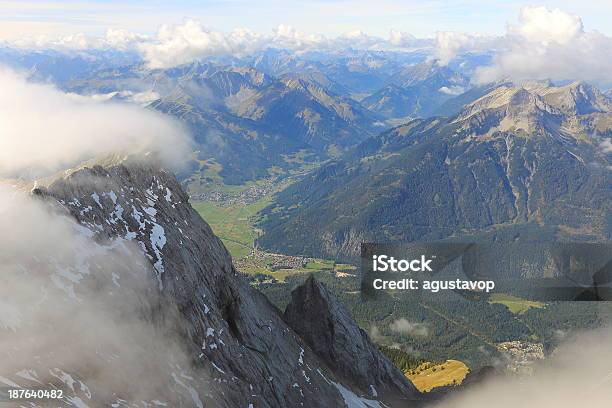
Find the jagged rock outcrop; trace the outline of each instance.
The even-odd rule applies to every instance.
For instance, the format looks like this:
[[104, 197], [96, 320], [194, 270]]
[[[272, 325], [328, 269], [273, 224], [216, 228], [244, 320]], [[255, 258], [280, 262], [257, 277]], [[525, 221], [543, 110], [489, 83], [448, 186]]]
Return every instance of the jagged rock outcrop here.
[[330, 362], [333, 371], [343, 382], [352, 384], [373, 397], [378, 397], [388, 401], [406, 400], [411, 401], [421, 400], [422, 396], [416, 388], [377, 348], [370, 340], [366, 332], [359, 328], [346, 309], [321, 282], [311, 276], [292, 292], [292, 298], [284, 313], [284, 319], [306, 342], [321, 359]]
[[[150, 264], [148, 270], [163, 300], [156, 306], [159, 313], [168, 304], [179, 310], [173, 321], [173, 329], [180, 333], [185, 350], [192, 362], [190, 368], [179, 371], [168, 362], [168, 387], [181, 388], [185, 396], [176, 397], [171, 389], [158, 394], [166, 397], [161, 401], [169, 406], [226, 407], [332, 407], [355, 406], [378, 406], [378, 402], [360, 397], [343, 384], [327, 366], [327, 362], [311, 351], [310, 347], [284, 322], [280, 313], [264, 296], [252, 288], [234, 268], [227, 250], [188, 202], [188, 198], [171, 173], [139, 160], [122, 158], [88, 165], [36, 186], [32, 194], [48, 203], [53, 203], [89, 230], [88, 236], [100, 245], [132, 245], [141, 250]], [[119, 406], [156, 406], [150, 401], [132, 401], [115, 394], [115, 400], [99, 400], [103, 390], [97, 389], [82, 367], [68, 367], [63, 370], [83, 384], [89, 384], [88, 395], [79, 397], [85, 406], [100, 406], [115, 403]], [[386, 379], [389, 366], [378, 363], [369, 368], [377, 386]], [[122, 275], [113, 275], [115, 295], [121, 294]], [[357, 356], [347, 352], [347, 365], [358, 365]], [[343, 315], [341, 324], [356, 326], [347, 315]], [[110, 358], [111, 350], [100, 350], [100, 359]], [[146, 319], [155, 321], [155, 312]], [[351, 379], [349, 373], [343, 373], [346, 380]], [[379, 369], [386, 370], [379, 375], [375, 371]]]
[[599, 89], [584, 82], [578, 81], [562, 87], [546, 87], [539, 91], [543, 96], [546, 102], [556, 107], [567, 114], [584, 115], [594, 113], [603, 113], [612, 111], [612, 102], [609, 97], [602, 93]]

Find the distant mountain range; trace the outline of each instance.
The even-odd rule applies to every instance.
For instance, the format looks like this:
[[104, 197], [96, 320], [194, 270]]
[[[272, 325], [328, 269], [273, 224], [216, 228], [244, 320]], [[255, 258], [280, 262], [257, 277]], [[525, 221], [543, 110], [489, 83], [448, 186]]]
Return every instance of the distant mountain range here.
[[[95, 51], [64, 53], [56, 51], [20, 51], [0, 47], [0, 62], [25, 70], [36, 80], [55, 83], [62, 89], [102, 100], [136, 103], [175, 117], [187, 126], [195, 140], [195, 150], [180, 178], [190, 193], [196, 193], [210, 184], [240, 184], [340, 157], [360, 143], [394, 126], [419, 118], [462, 115], [466, 106], [509, 83], [505, 82], [475, 86], [470, 81], [475, 68], [490, 61], [490, 54], [465, 54], [446, 65], [440, 65], [424, 49], [408, 52], [352, 50], [296, 53], [284, 50], [267, 49], [246, 57], [222, 56], [163, 70], [149, 70], [135, 53], [116, 51]], [[581, 88], [566, 96], [540, 95], [550, 105], [561, 110], [563, 103], [576, 104], [576, 112], [564, 110], [563, 115], [587, 115], [591, 101], [608, 99], [604, 94], [580, 96]], [[532, 86], [556, 89], [551, 83]], [[571, 98], [567, 101], [553, 101], [562, 97]]]
[[214, 172], [227, 183], [234, 184], [269, 176], [273, 168], [290, 169], [312, 160], [318, 161], [335, 157], [354, 145], [384, 128], [378, 115], [362, 107], [359, 102], [333, 92], [343, 88], [322, 74], [299, 74], [274, 77], [250, 67], [231, 67], [195, 63], [190, 65], [168, 70], [149, 71], [136, 67], [103, 71], [90, 78], [72, 81], [70, 91], [87, 94], [112, 94], [115, 99], [121, 99], [125, 88], [133, 90], [128, 97], [145, 91], [154, 98], [147, 106], [180, 119], [189, 127], [197, 146], [191, 168], [193, 174], [192, 185], [200, 182], [202, 175]]
[[29, 74], [31, 78], [43, 82], [50, 82], [62, 87], [66, 86], [72, 80], [89, 76], [94, 73], [104, 69], [114, 68], [136, 64], [140, 61], [140, 57], [134, 52], [126, 52], [115, 50], [97, 50], [78, 52], [66, 52], [54, 50], [26, 50], [4, 47], [0, 46], [0, 64], [16, 70], [24, 71]]
[[360, 242], [432, 240], [465, 236], [471, 239], [602, 240], [612, 237], [611, 151], [603, 147], [612, 135], [612, 102], [594, 87], [580, 82], [560, 87], [537, 82], [517, 85], [502, 84], [466, 106], [452, 118], [417, 119], [368, 139], [340, 160], [332, 161], [279, 194], [274, 204], [264, 211], [264, 234], [259, 241], [260, 245], [274, 250], [336, 258], [355, 258]]
[[389, 82], [393, 76], [407, 66], [424, 62], [428, 55], [426, 51], [416, 50], [411, 52], [373, 51], [348, 50], [343, 51], [327, 52], [311, 52], [297, 55], [291, 52], [282, 50], [267, 50], [254, 56], [243, 63], [274, 76], [300, 73], [315, 74], [322, 74], [352, 93], [357, 94], [367, 94], [375, 92]]
[[440, 66], [433, 62], [425, 62], [420, 64], [410, 66], [403, 69], [394, 75], [388, 85], [362, 100], [363, 105], [389, 119], [407, 117], [424, 117], [431, 116], [441, 104], [455, 96], [465, 92], [469, 84], [469, 79], [445, 66]]
[[[404, 60], [386, 59], [384, 54], [360, 54], [356, 56], [306, 60], [281, 53], [268, 53], [249, 63], [226, 65], [215, 63], [195, 63], [171, 69], [150, 71], [138, 65], [102, 70], [90, 76], [71, 81], [67, 89], [83, 94], [111, 94], [113, 99], [123, 99], [142, 103], [150, 100], [149, 107], [178, 118], [187, 124], [194, 137], [197, 147], [190, 169], [182, 176], [192, 191], [218, 177], [225, 183], [234, 184], [269, 176], [272, 172], [285, 171], [313, 161], [320, 161], [337, 157], [363, 140], [378, 133], [400, 118], [430, 116], [446, 102], [465, 91], [470, 84], [466, 76], [434, 62], [423, 62], [407, 66]], [[375, 88], [372, 94], [362, 93]]]
[[180, 119], [188, 126], [196, 141], [196, 150], [188, 168], [181, 176], [190, 191], [198, 190], [198, 186], [216, 182], [239, 184], [302, 166], [306, 163], [337, 157], [349, 148], [387, 128], [401, 118], [431, 115], [441, 104], [467, 88], [468, 79], [458, 70], [428, 62], [426, 51], [403, 52], [347, 50], [343, 51], [295, 53], [283, 50], [268, 49], [247, 57], [222, 56], [163, 70], [150, 70], [134, 52], [95, 50], [65, 52], [45, 50], [31, 51], [0, 48], [0, 62], [17, 69], [24, 70], [35, 80], [54, 83], [67, 91], [92, 96], [100, 100], [124, 101], [150, 107]]

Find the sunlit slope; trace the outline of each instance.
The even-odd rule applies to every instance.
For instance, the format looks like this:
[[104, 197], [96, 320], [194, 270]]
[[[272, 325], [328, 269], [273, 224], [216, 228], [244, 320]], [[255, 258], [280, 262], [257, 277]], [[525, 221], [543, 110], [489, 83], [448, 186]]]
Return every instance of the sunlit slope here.
[[437, 387], [459, 385], [466, 377], [470, 370], [463, 362], [456, 360], [448, 360], [441, 364], [423, 363], [416, 368], [407, 372], [406, 375], [421, 392], [428, 392]]

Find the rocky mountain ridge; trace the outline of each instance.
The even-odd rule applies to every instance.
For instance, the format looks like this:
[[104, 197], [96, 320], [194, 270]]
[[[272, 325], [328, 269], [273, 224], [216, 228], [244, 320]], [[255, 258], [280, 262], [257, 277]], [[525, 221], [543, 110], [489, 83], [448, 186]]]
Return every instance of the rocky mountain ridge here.
[[357, 101], [334, 92], [343, 90], [341, 86], [332, 86], [324, 75], [287, 75], [275, 77], [253, 67], [194, 62], [183, 66], [164, 70], [147, 70], [140, 67], [128, 67], [98, 72], [87, 78], [72, 81], [68, 91], [104, 98], [113, 95], [112, 100], [124, 99], [131, 101], [138, 95], [140, 99], [146, 98], [148, 107], [178, 119], [189, 129], [194, 138], [195, 150], [187, 176], [195, 175], [186, 184], [205, 183], [204, 174], [220, 177], [230, 184], [240, 184], [250, 180], [268, 177], [273, 168], [291, 169], [305, 162], [320, 160], [337, 155], [351, 146], [376, 133], [380, 128], [375, 125], [379, 116], [364, 108]]
[[[369, 389], [362, 389], [352, 384], [343, 384], [329, 367], [331, 363], [320, 358], [283, 319], [280, 313], [263, 295], [251, 288], [246, 280], [234, 269], [230, 256], [220, 241], [190, 205], [187, 197], [172, 174], [139, 159], [117, 158], [102, 165], [90, 164], [37, 185], [32, 192], [34, 196], [76, 220], [89, 239], [103, 247], [129, 244], [144, 254], [147, 273], [154, 284], [150, 290], [159, 294], [161, 301], [150, 310], [159, 311], [145, 318], [154, 322], [165, 308], [176, 309], [171, 331], [177, 334], [190, 362], [179, 367], [168, 355], [167, 372], [158, 372], [167, 386], [148, 395], [140, 395], [136, 400], [130, 395], [115, 394], [96, 386], [95, 375], [84, 367], [59, 360], [55, 362], [66, 373], [64, 387], [78, 381], [89, 389], [87, 393], [70, 394], [71, 401], [79, 400], [82, 406], [112, 405], [119, 407], [168, 405], [172, 406], [259, 407], [319, 406], [376, 407], [381, 406]], [[113, 292], [121, 297], [128, 278], [118, 269], [112, 276]], [[81, 281], [62, 274], [60, 288], [69, 288], [78, 295], [83, 287]], [[94, 269], [81, 274], [83, 282], [88, 282], [104, 271]], [[23, 382], [16, 373], [3, 373], [3, 382]], [[44, 381], [45, 373], [32, 371], [30, 382]], [[112, 350], [99, 350], [101, 360], [107, 358]], [[86, 260], [82, 268], [94, 267]], [[341, 324], [354, 324], [348, 315], [347, 320]], [[405, 397], [416, 398], [417, 394], [406, 393]]]
[[365, 141], [342, 159], [329, 163], [278, 195], [276, 204], [265, 210], [262, 223], [265, 233], [259, 240], [260, 245], [275, 251], [338, 259], [357, 256], [360, 242], [431, 240], [458, 237], [477, 239], [553, 239], [602, 240], [611, 237], [610, 210], [610, 154], [605, 148], [612, 134], [612, 112], [608, 109], [609, 103], [601, 93], [581, 83], [563, 87], [548, 87], [530, 90], [520, 86], [501, 85], [468, 105], [456, 116], [449, 118], [416, 119]]
[[434, 62], [427, 61], [422, 63], [409, 66], [402, 69], [391, 77], [388, 84], [362, 100], [362, 104], [372, 111], [379, 113], [387, 118], [424, 117], [430, 116], [443, 104], [454, 96], [464, 93], [469, 87], [469, 82], [466, 77], [445, 66], [440, 66]]

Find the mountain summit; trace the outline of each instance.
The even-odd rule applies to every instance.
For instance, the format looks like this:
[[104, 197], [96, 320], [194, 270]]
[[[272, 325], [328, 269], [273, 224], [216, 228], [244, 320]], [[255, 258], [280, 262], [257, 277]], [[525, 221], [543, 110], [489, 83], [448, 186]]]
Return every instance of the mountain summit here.
[[358, 327], [346, 308], [334, 297], [324, 285], [311, 276], [292, 292], [292, 298], [284, 313], [284, 319], [307, 343], [322, 360], [335, 362], [332, 368], [335, 374], [345, 382], [354, 383], [359, 389], [368, 390], [371, 397], [380, 397], [386, 400], [413, 400], [419, 393], [412, 383], [386, 358], [370, 340], [368, 335]]

